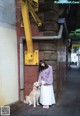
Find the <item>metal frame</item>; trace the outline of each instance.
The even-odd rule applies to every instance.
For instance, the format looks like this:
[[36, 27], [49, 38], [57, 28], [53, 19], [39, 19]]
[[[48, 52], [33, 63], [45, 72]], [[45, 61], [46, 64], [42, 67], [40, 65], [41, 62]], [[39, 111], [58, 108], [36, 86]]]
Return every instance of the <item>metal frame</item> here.
[[25, 50], [25, 65], [38, 65], [39, 61], [38, 54], [39, 53], [38, 50], [35, 50], [34, 52], [33, 47], [32, 38], [31, 31], [30, 22], [29, 15], [29, 11], [28, 2], [25, 0], [21, 0], [21, 9], [23, 21], [24, 29], [26, 38], [27, 50], [26, 52]]

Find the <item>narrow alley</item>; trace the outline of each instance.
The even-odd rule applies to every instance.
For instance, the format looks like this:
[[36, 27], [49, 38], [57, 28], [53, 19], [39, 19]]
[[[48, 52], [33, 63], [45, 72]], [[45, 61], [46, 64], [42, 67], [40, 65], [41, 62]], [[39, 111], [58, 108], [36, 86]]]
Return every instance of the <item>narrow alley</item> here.
[[[80, 116], [80, 0], [8, 0], [0, 0], [0, 116], [4, 115], [17, 116]], [[46, 88], [52, 86], [53, 88], [48, 90], [54, 89], [54, 95], [56, 100], [56, 104], [49, 107], [53, 103], [42, 103], [38, 106], [34, 108], [34, 107], [24, 103], [26, 96], [29, 96], [34, 87], [34, 83], [39, 80], [39, 73], [44, 70], [49, 68], [50, 66], [52, 67], [47, 74], [46, 72], [41, 75], [41, 81], [39, 84], [41, 85], [41, 89]], [[41, 97], [45, 93], [44, 101], [48, 101], [48, 97], [51, 102], [54, 97], [50, 98], [47, 94], [48, 89], [44, 90], [43, 94], [39, 91]], [[51, 74], [49, 79], [50, 70], [51, 70]], [[49, 83], [48, 79], [52, 81]], [[40, 61], [43, 61], [40, 65]], [[53, 91], [51, 92], [53, 95]]]
[[70, 69], [69, 70], [67, 74], [67, 79], [65, 84], [63, 88], [62, 94], [59, 100], [55, 106], [54, 105], [48, 109], [43, 109], [41, 105], [35, 108], [32, 107], [34, 106], [29, 106], [25, 104], [21, 103], [20, 103], [16, 105], [11, 106], [11, 116], [80, 116], [80, 69], [74, 67]]

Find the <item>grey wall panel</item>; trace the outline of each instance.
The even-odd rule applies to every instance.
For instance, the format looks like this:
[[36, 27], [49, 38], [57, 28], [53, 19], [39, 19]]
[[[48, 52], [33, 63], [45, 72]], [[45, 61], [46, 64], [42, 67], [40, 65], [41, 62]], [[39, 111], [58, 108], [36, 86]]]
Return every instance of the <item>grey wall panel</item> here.
[[0, 0], [0, 22], [7, 23], [11, 25], [15, 25], [16, 23], [16, 11], [15, 0], [8, 0], [10, 1], [6, 0]]

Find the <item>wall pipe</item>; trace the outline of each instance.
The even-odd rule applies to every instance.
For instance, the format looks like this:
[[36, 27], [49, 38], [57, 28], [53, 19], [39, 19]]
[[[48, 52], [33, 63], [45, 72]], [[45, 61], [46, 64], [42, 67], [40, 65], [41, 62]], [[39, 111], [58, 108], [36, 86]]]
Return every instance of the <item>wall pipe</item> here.
[[[32, 39], [35, 40], [50, 40], [57, 39], [55, 40], [60, 39], [61, 39], [63, 30], [63, 25], [60, 25], [60, 29], [59, 30], [58, 35], [54, 36], [33, 36]], [[22, 39], [24, 42], [25, 38], [24, 36], [23, 36], [19, 39]]]
[[23, 55], [24, 57], [23, 52], [23, 39], [20, 39], [20, 101], [22, 101], [23, 103], [24, 99], [24, 64]]
[[[22, 36], [20, 39], [20, 101], [22, 101], [23, 103], [24, 99], [24, 61], [23, 58], [24, 60], [23, 55], [24, 57], [23, 52], [23, 42], [25, 39], [26, 38]], [[35, 40], [55, 40], [53, 39], [57, 40], [62, 38], [63, 26], [61, 23], [59, 31], [57, 36], [33, 36], [32, 39]], [[64, 26], [65, 26], [65, 25], [64, 24]], [[66, 32], [67, 34], [67, 31]]]
[[60, 28], [57, 36], [33, 36], [32, 39], [35, 40], [50, 40], [57, 39], [61, 39], [63, 30], [63, 25], [60, 25]]

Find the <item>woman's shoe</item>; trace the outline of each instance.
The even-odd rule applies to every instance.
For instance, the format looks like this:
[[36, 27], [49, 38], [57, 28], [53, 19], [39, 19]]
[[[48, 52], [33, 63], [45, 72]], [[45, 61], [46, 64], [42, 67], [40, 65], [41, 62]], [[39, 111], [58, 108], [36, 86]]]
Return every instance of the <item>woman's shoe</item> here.
[[43, 107], [44, 108], [46, 108], [45, 104]]
[[49, 105], [47, 105], [46, 108], [49, 109]]
[[43, 108], [49, 109], [49, 105], [44, 105]]

